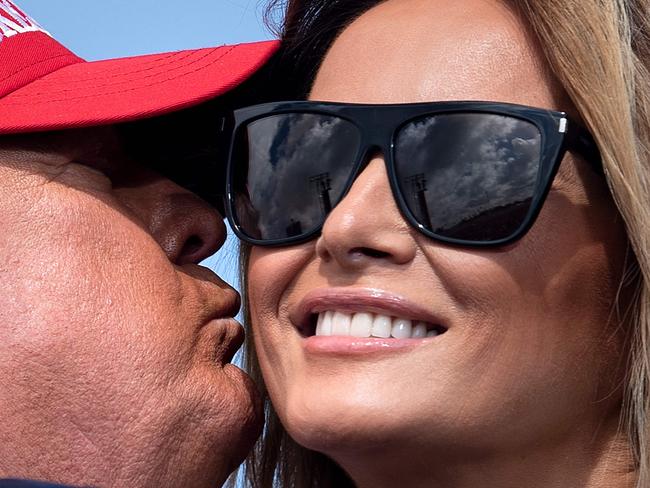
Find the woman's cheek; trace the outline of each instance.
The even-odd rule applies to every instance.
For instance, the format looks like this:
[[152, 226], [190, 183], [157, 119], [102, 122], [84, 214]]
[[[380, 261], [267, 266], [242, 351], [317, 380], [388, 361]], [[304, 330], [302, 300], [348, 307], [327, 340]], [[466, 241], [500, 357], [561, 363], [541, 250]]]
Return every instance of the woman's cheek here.
[[254, 342], [260, 365], [264, 374], [266, 386], [274, 398], [284, 398], [283, 391], [291, 380], [290, 372], [295, 370], [295, 359], [289, 353], [288, 341], [297, 340], [295, 330], [287, 318], [286, 307], [289, 301], [288, 296], [296, 289], [296, 283], [309, 267], [313, 265], [313, 242], [300, 246], [294, 246], [286, 248], [273, 248], [253, 247], [250, 255], [248, 273], [248, 290]]
[[248, 284], [252, 316], [266, 321], [271, 320], [270, 325], [278, 320], [278, 312], [286, 301], [286, 296], [301, 273], [308, 264], [310, 256], [313, 252], [313, 246], [308, 243], [302, 246], [293, 246], [285, 248], [275, 248], [253, 247], [250, 255], [248, 273]]

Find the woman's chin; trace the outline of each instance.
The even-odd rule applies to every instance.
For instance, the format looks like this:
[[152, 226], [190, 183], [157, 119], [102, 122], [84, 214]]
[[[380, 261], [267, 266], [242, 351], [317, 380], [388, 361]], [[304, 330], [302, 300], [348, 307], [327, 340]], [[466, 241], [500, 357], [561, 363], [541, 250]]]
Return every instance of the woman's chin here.
[[403, 412], [396, 410], [396, 405], [387, 403], [382, 395], [372, 398], [361, 398], [335, 393], [331, 395], [302, 395], [296, 399], [288, 398], [283, 409], [279, 413], [280, 419], [290, 436], [299, 444], [309, 449], [321, 452], [336, 458], [338, 453], [343, 453], [353, 445], [355, 451], [374, 450], [395, 442], [403, 442], [403, 437], [411, 436], [422, 427], [407, 410]]
[[356, 451], [370, 450], [376, 447], [383, 445], [392, 437], [391, 433], [401, 435], [399, 428], [392, 428], [382, 424], [381, 419], [373, 419], [369, 421], [361, 415], [346, 415], [327, 413], [322, 415], [315, 411], [310, 419], [295, 415], [284, 424], [290, 436], [299, 444], [308, 449], [324, 453], [335, 459], [353, 445]]

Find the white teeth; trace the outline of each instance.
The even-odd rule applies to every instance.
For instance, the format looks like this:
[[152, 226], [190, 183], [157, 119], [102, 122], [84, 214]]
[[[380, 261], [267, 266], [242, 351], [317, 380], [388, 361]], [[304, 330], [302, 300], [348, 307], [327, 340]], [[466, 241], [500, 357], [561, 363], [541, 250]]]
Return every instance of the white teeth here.
[[356, 337], [370, 337], [373, 321], [373, 315], [369, 313], [357, 313], [353, 315], [351, 322], [350, 335]]
[[382, 315], [377, 315], [374, 319], [372, 324], [371, 335], [375, 337], [386, 338], [390, 337], [391, 333], [392, 325], [392, 321], [390, 316]]
[[398, 318], [392, 321], [392, 326], [391, 333], [392, 337], [400, 339], [410, 338], [412, 333], [412, 324], [411, 320]]
[[399, 339], [435, 337], [441, 333], [438, 329], [430, 329], [431, 325], [421, 321], [415, 323], [408, 319], [392, 317], [380, 314], [376, 315], [368, 312], [350, 313], [335, 311], [325, 311], [318, 314], [315, 335], [320, 336], [349, 336], [362, 338], [367, 337], [389, 338], [391, 337]]
[[412, 336], [410, 337], [417, 338], [422, 338], [426, 337], [427, 332], [427, 328], [425, 323], [421, 322], [418, 322], [414, 327], [412, 332]]
[[327, 336], [332, 336], [332, 321], [333, 311], [328, 311], [320, 314], [319, 313], [319, 317], [317, 326], [316, 335]]
[[334, 312], [332, 320], [332, 335], [341, 335], [345, 336], [350, 335], [351, 318], [350, 314], [343, 313], [338, 311]]
[[326, 335], [323, 333], [323, 329], [322, 325], [324, 320], [325, 314], [326, 313], [322, 313], [318, 315], [318, 316], [315, 335], [320, 336]]

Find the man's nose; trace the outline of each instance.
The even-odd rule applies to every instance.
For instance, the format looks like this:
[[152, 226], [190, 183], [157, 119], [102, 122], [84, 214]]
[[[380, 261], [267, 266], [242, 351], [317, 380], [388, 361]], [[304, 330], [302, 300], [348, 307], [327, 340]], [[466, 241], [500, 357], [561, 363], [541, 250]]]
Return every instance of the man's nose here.
[[412, 230], [403, 218], [394, 200], [389, 184], [384, 161], [378, 157], [373, 159], [357, 178], [349, 192], [336, 206], [328, 216], [316, 245], [317, 254], [325, 263], [334, 262], [343, 268], [358, 269], [375, 264], [403, 265], [412, 262], [416, 253], [416, 243], [412, 235]]
[[201, 198], [156, 173], [149, 173], [138, 179], [138, 184], [114, 189], [121, 201], [137, 216], [167, 255], [170, 261], [178, 265], [199, 262], [215, 253], [224, 243], [226, 236], [226, 229], [221, 215]]

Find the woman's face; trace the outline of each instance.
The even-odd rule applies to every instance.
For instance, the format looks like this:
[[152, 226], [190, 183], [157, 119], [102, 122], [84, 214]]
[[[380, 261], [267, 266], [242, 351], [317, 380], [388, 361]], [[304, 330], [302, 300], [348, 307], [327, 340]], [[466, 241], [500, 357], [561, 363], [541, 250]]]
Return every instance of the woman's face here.
[[[346, 466], [346, 459], [391, 450], [395, 465], [419, 448], [434, 447], [437, 459], [452, 456], [548, 448], [593, 438], [598, 422], [616, 422], [621, 399], [623, 335], [613, 304], [623, 270], [626, 237], [602, 177], [568, 153], [537, 221], [527, 236], [507, 248], [483, 250], [447, 246], [431, 241], [406, 223], [394, 202], [381, 153], [376, 154], [356, 180], [348, 195], [332, 210], [319, 237], [305, 244], [281, 248], [253, 248], [249, 267], [250, 297], [256, 348], [268, 390], [282, 423], [299, 443], [329, 455]], [[372, 103], [392, 103], [451, 100], [492, 100], [565, 110], [572, 109], [522, 22], [503, 4], [488, 0], [390, 0], [362, 15], [342, 33], [322, 62], [310, 96], [314, 100]], [[328, 311], [351, 315], [365, 312], [443, 326], [444, 334], [422, 339], [314, 337], [300, 328], [304, 315]]]

